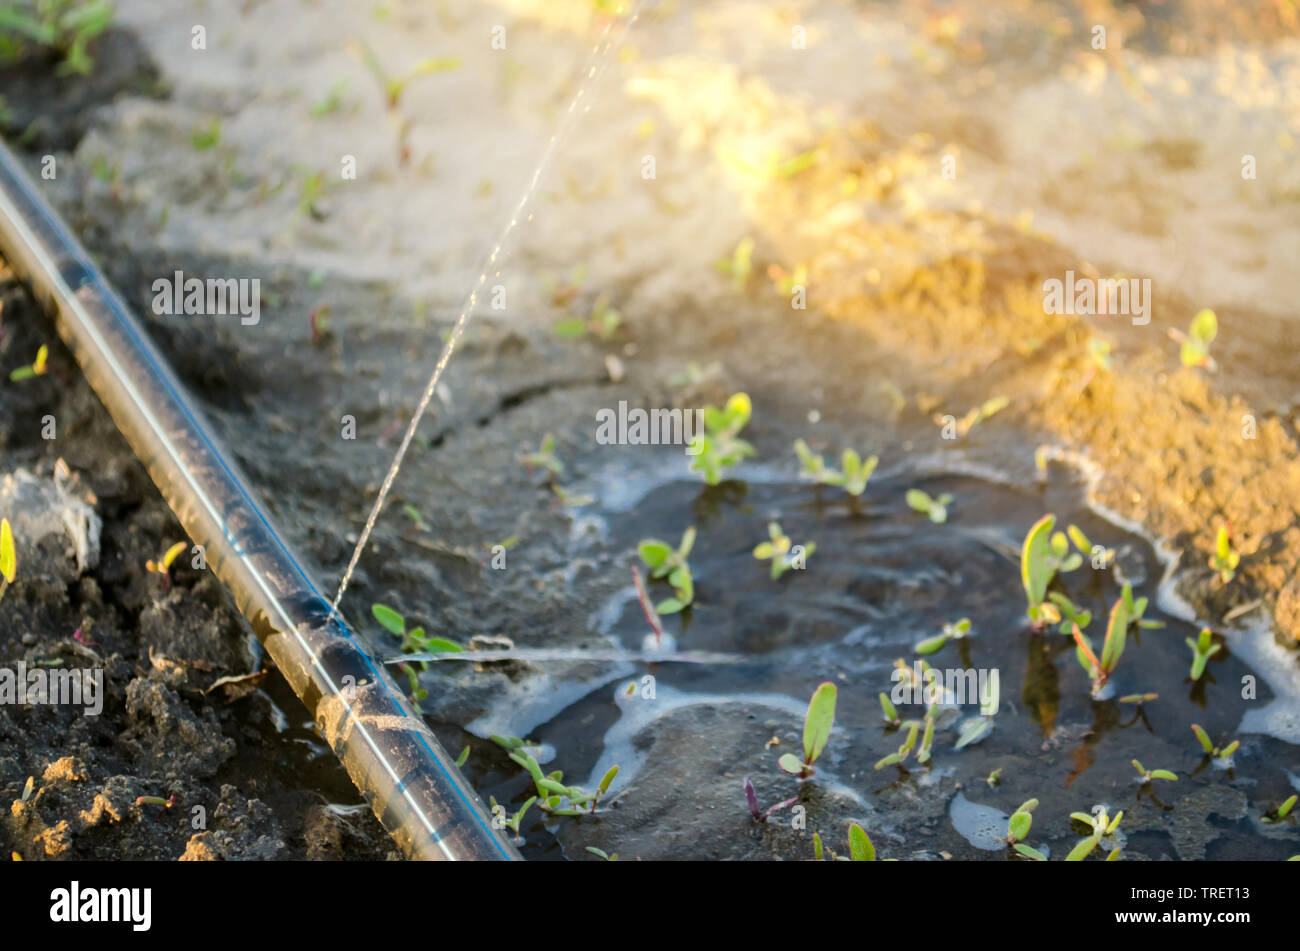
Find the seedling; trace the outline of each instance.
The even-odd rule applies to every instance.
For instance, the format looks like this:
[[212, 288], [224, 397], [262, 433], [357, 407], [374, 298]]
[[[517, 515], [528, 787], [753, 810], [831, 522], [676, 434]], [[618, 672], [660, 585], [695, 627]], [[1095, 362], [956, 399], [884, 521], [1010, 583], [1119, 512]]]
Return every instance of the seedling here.
[[564, 470], [563, 464], [554, 454], [556, 440], [553, 434], [547, 433], [543, 438], [537, 451], [529, 453], [523, 453], [518, 456], [519, 462], [526, 467], [529, 476], [537, 469], [543, 469], [555, 476], [561, 475]]
[[1092, 542], [1078, 526], [1071, 524], [1067, 527], [1067, 535], [1084, 559], [1089, 559], [1094, 569], [1102, 570], [1108, 568], [1113, 564], [1116, 554], [1114, 550]]
[[1177, 781], [1178, 778], [1176, 774], [1170, 771], [1161, 769], [1150, 770], [1146, 770], [1137, 758], [1130, 761], [1139, 775], [1139, 782], [1145, 785], [1150, 783], [1155, 779], [1161, 779], [1169, 781]]
[[580, 786], [567, 786], [562, 783], [563, 773], [557, 770], [545, 775], [535, 757], [525, 748], [526, 744], [518, 738], [492, 735], [491, 739], [509, 751], [509, 758], [527, 771], [533, 780], [539, 796], [538, 802], [539, 808], [551, 815], [576, 816], [594, 813], [598, 801], [607, 791], [619, 771], [619, 766], [613, 766], [604, 774], [595, 792], [589, 795]]
[[31, 364], [14, 369], [10, 374], [10, 381], [17, 382], [36, 376], [45, 374], [47, 370], [48, 346], [41, 345], [34, 360]]
[[715, 268], [722, 274], [731, 275], [733, 290], [739, 293], [745, 291], [752, 268], [752, 254], [756, 243], [752, 237], [746, 237], [740, 241], [734, 250], [730, 258], [723, 258], [715, 261]]
[[873, 768], [879, 770], [891, 765], [902, 765], [916, 746], [920, 725], [919, 721], [913, 720], [908, 723], [908, 732], [906, 738], [895, 753], [891, 753], [877, 761]]
[[688, 469], [704, 473], [706, 484], [717, 485], [721, 480], [722, 471], [755, 454], [753, 446], [738, 436], [752, 416], [752, 404], [747, 394], [737, 393], [730, 397], [723, 410], [710, 405], [704, 408], [703, 417], [706, 433], [696, 433], [686, 451], [694, 457]]
[[1072, 626], [1072, 633], [1077, 645], [1076, 652], [1080, 664], [1092, 679], [1092, 694], [1094, 699], [1102, 699], [1104, 689], [1117, 666], [1126, 644], [1127, 620], [1123, 600], [1117, 600], [1111, 611], [1100, 660], [1093, 651], [1091, 641], [1082, 633], [1077, 625]]
[[[1027, 614], [1039, 631], [1047, 624], [1062, 621], [1058, 604], [1045, 602], [1050, 583], [1058, 572], [1070, 572], [1081, 566], [1084, 554], [1092, 553], [1086, 536], [1074, 526], [1070, 526], [1070, 535], [1054, 530], [1055, 516], [1048, 513], [1031, 527], [1022, 544], [1021, 561], [1021, 576], [1028, 603]], [[1069, 552], [1070, 538], [1081, 548], [1081, 552]]]
[[456, 759], [455, 764], [458, 768], [462, 768], [467, 761], [471, 751], [470, 745], [466, 744]]
[[1012, 846], [1026, 838], [1032, 825], [1032, 812], [1039, 804], [1038, 800], [1031, 798], [1020, 805], [1016, 811], [1009, 817], [1008, 826], [1008, 831], [1005, 841]]
[[1126, 616], [1130, 624], [1136, 623], [1140, 628], [1161, 628], [1165, 626], [1164, 622], [1152, 620], [1142, 619], [1149, 600], [1145, 597], [1133, 598], [1131, 583], [1125, 582], [1122, 588], [1121, 596], [1125, 606]]
[[1000, 779], [1003, 767], [998, 767], [993, 770], [985, 780], [990, 787], [995, 787], [1000, 784]]
[[[1007, 397], [999, 396], [987, 400], [978, 406], [972, 408], [959, 420], [955, 421], [954, 428], [957, 436], [963, 438], [977, 425], [981, 422], [988, 419], [1008, 406], [1010, 401]], [[937, 425], [945, 426], [949, 417], [943, 414], [935, 414], [934, 421]]]
[[848, 838], [851, 861], [874, 861], [876, 856], [874, 846], [863, 828], [856, 823], [852, 823], [849, 828]]
[[558, 484], [552, 483], [552, 491], [556, 498], [555, 504], [565, 507], [582, 507], [593, 503], [596, 499], [589, 494], [572, 491]]
[[1215, 550], [1209, 561], [1209, 566], [1218, 573], [1221, 581], [1225, 585], [1233, 580], [1235, 572], [1240, 560], [1240, 554], [1233, 548], [1231, 539], [1227, 526], [1220, 526], [1217, 533]]
[[159, 814], [161, 816], [162, 812], [174, 806], [175, 802], [175, 794], [171, 794], [168, 799], [164, 799], [158, 796], [138, 796], [136, 802], [136, 806], [149, 805], [161, 808]]
[[1189, 328], [1189, 333], [1185, 335], [1171, 328], [1169, 332], [1173, 338], [1181, 343], [1180, 360], [1185, 367], [1202, 367], [1212, 372], [1216, 369], [1216, 363], [1209, 354], [1210, 345], [1217, 335], [1218, 326], [1215, 311], [1208, 309], [1203, 309], [1195, 315]]
[[324, 97], [310, 107], [310, 115], [314, 118], [320, 118], [334, 113], [342, 109], [342, 95], [347, 86], [347, 80], [343, 79], [332, 85]]
[[221, 124], [219, 119], [213, 118], [203, 127], [193, 130], [191, 137], [192, 147], [197, 151], [205, 151], [214, 147], [219, 143], [221, 134]]
[[794, 444], [794, 448], [801, 461], [800, 476], [818, 484], [842, 487], [852, 496], [857, 497], [864, 492], [868, 482], [878, 465], [878, 457], [873, 455], [864, 460], [853, 449], [844, 449], [842, 457], [842, 470], [827, 467], [822, 456], [812, 452], [803, 440], [799, 439]]
[[460, 67], [461, 61], [459, 57], [423, 58], [411, 69], [400, 77], [391, 77], [385, 69], [376, 53], [364, 42], [354, 41], [352, 45], [353, 52], [358, 55], [379, 84], [385, 95], [387, 106], [390, 110], [396, 109], [404, 90], [414, 79], [427, 75], [454, 70]]
[[677, 613], [692, 603], [694, 591], [692, 573], [687, 559], [697, 533], [692, 525], [684, 532], [680, 545], [674, 550], [668, 543], [655, 539], [643, 539], [638, 546], [639, 555], [650, 570], [652, 579], [666, 578], [674, 590], [674, 597], [666, 599], [656, 606], [656, 612], [661, 615]]
[[87, 75], [93, 70], [93, 61], [87, 52], [88, 44], [111, 24], [114, 14], [112, 0], [43, 0], [37, 3], [0, 5], [0, 30], [6, 34], [6, 58], [14, 59], [21, 55], [23, 41], [28, 41], [40, 47], [49, 47], [61, 54], [63, 59], [55, 71], [57, 76], [76, 74]]
[[1091, 612], [1085, 609], [1081, 609], [1073, 603], [1069, 597], [1059, 592], [1050, 592], [1048, 598], [1057, 609], [1061, 615], [1060, 632], [1068, 634], [1075, 625], [1081, 630], [1086, 630], [1092, 619]]
[[[407, 653], [457, 653], [465, 650], [462, 646], [446, 638], [427, 635], [422, 627], [408, 630], [404, 616], [392, 608], [380, 603], [374, 603], [372, 607], [372, 615], [386, 630], [402, 639], [401, 650]], [[421, 662], [422, 669], [427, 669], [427, 662]]]
[[720, 377], [722, 373], [722, 367], [720, 363], [715, 361], [702, 366], [694, 361], [688, 361], [685, 368], [669, 377], [667, 381], [668, 385], [675, 387], [690, 386], [698, 386], [711, 380]]
[[12, 584], [16, 576], [16, 568], [17, 562], [15, 548], [11, 526], [8, 518], [2, 518], [0, 522], [0, 600], [2, 600], [7, 587]]
[[606, 861], [618, 861], [618, 853], [610, 854], [596, 847], [588, 846], [584, 850]]
[[944, 493], [935, 498], [933, 498], [923, 491], [918, 489], [909, 489], [906, 493], [906, 501], [909, 507], [919, 513], [927, 515], [933, 523], [946, 523], [948, 512], [947, 507], [955, 498], [951, 493]]
[[1291, 812], [1300, 797], [1294, 794], [1281, 804], [1273, 815], [1261, 817], [1261, 821], [1268, 824], [1285, 820]]
[[[1071, 813], [1071, 818], [1078, 821], [1091, 828], [1092, 834], [1080, 840], [1067, 856], [1065, 861], [1082, 861], [1100, 844], [1103, 838], [1113, 835], [1117, 830], [1124, 813], [1120, 810], [1112, 820], [1108, 815], [1105, 806], [1096, 806], [1092, 815], [1079, 812]], [[1108, 856], [1107, 861], [1117, 860], [1119, 853], [1119, 848], [1112, 850]]]
[[171, 545], [157, 563], [150, 558], [146, 563], [146, 571], [162, 575], [164, 591], [168, 588], [170, 580], [169, 570], [175, 559], [186, 549], [186, 542], [182, 541]]
[[569, 338], [578, 338], [590, 334], [604, 341], [610, 340], [622, 324], [622, 314], [610, 305], [610, 298], [602, 293], [595, 301], [589, 319], [569, 318], [557, 322], [553, 329], [558, 336]]
[[884, 720], [890, 725], [895, 727], [899, 726], [902, 722], [898, 711], [885, 692], [879, 692], [879, 698]]
[[963, 618], [956, 622], [945, 624], [940, 634], [922, 641], [915, 646], [916, 653], [927, 655], [935, 653], [944, 647], [949, 640], [961, 640], [970, 635], [971, 627], [971, 622], [969, 618]]
[[795, 803], [798, 798], [797, 796], [774, 804], [764, 811], [758, 800], [756, 791], [750, 778], [746, 777], [743, 783], [747, 806], [753, 819], [758, 822], [766, 822], [772, 814]]
[[1206, 731], [1197, 724], [1192, 724], [1192, 729], [1206, 754], [1214, 760], [1227, 761], [1236, 752], [1240, 745], [1240, 740], [1234, 740], [1226, 746], [1220, 749], [1214, 745]]
[[1193, 657], [1190, 674], [1192, 680], [1199, 680], [1204, 672], [1210, 657], [1221, 650], [1222, 645], [1214, 643], [1212, 639], [1213, 635], [1209, 628], [1202, 628], [1196, 641], [1189, 638], [1184, 639], [1193, 652]]
[[1159, 695], [1156, 693], [1138, 694], [1126, 695], [1118, 699], [1120, 703], [1136, 704], [1140, 706], [1141, 704], [1157, 700]]
[[770, 560], [770, 579], [777, 580], [789, 569], [803, 569], [806, 565], [806, 560], [816, 549], [815, 543], [811, 541], [806, 542], [801, 546], [793, 546], [790, 538], [784, 534], [779, 523], [774, 521], [768, 524], [770, 540], [758, 544], [753, 551], [753, 556], [760, 560]]
[[826, 746], [833, 724], [838, 690], [833, 683], [824, 682], [814, 692], [806, 713], [803, 735], [804, 757], [802, 763], [796, 755], [788, 753], [781, 756], [778, 762], [779, 769], [803, 780], [813, 775], [815, 762]]

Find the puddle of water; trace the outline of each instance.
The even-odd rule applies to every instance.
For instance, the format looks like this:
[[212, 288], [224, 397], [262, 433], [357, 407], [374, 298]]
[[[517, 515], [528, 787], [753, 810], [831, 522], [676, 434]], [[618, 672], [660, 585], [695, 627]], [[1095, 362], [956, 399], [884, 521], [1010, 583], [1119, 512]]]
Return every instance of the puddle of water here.
[[[523, 680], [469, 730], [525, 736], [557, 747], [556, 765], [592, 786], [611, 764], [623, 767], [613, 791], [637, 797], [656, 729], [689, 707], [708, 708], [711, 717], [753, 719], [754, 771], [774, 773], [778, 750], [765, 750], [772, 720], [795, 745], [809, 694], [824, 679], [840, 687], [836, 725], [814, 781], [840, 801], [879, 812], [880, 833], [904, 855], [931, 849], [969, 858], [1005, 834], [1006, 815], [1028, 797], [1040, 799], [1032, 839], [1037, 849], [1069, 849], [1078, 838], [1067, 817], [1101, 802], [1126, 811], [1123, 827], [1151, 858], [1178, 858], [1187, 845], [1186, 824], [1207, 828], [1205, 786], [1226, 786], [1244, 792], [1256, 820], [1294, 789], [1296, 725], [1300, 718], [1293, 659], [1272, 648], [1269, 632], [1253, 628], [1231, 633], [1199, 684], [1189, 680], [1191, 612], [1177, 600], [1160, 550], [1086, 506], [1082, 483], [1055, 478], [1046, 487], [1027, 490], [965, 474], [878, 475], [861, 503], [756, 469], [748, 480], [708, 488], [692, 482], [651, 478], [644, 467], [636, 484], [614, 477], [622, 487], [594, 517], [602, 520], [609, 550], [583, 549], [601, 571], [627, 571], [627, 555], [647, 535], [675, 540], [690, 523], [699, 533], [690, 561], [696, 581], [696, 604], [664, 621], [679, 649], [741, 656], [740, 663], [657, 664], [638, 661], [543, 666], [541, 674]], [[1142, 706], [1092, 700], [1071, 639], [1055, 630], [1029, 632], [1015, 553], [1028, 526], [1047, 510], [1119, 553], [1119, 565], [1167, 628], [1131, 631], [1112, 696], [1156, 692], [1160, 699]], [[914, 645], [962, 616], [973, 620], [973, 635], [927, 658], [935, 668], [997, 669], [1003, 691], [992, 734], [977, 744], [954, 750], [961, 720], [980, 712], [970, 702], [938, 730], [930, 766], [871, 768], [903, 739], [882, 721], [877, 694], [890, 691], [893, 662], [914, 663]], [[1212, 830], [1216, 857], [1277, 858], [1297, 851], [1295, 841], [1240, 816]], [[589, 619], [588, 630], [614, 650], [641, 651], [647, 625], [629, 584]], [[1093, 614], [1092, 637], [1098, 638], [1119, 588], [1114, 571], [1085, 566], [1057, 581], [1063, 591]], [[806, 568], [773, 581], [751, 550], [766, 537], [766, 521], [777, 520], [795, 543], [817, 542]], [[948, 523], [937, 525], [906, 508], [904, 491], [911, 486], [955, 495]], [[1189, 725], [1196, 722], [1217, 742], [1243, 740], [1231, 769], [1219, 769], [1204, 757]], [[1180, 781], [1143, 787], [1129, 761], [1136, 758], [1148, 769], [1173, 769]], [[681, 758], [711, 758], [711, 737], [705, 732], [674, 751]], [[553, 851], [540, 814], [527, 835]], [[734, 806], [738, 824], [748, 819], [738, 782]], [[1245, 677], [1256, 678], [1256, 699], [1242, 697]], [[1002, 784], [993, 788], [982, 781], [1001, 766]], [[654, 829], [627, 830], [632, 846]], [[668, 588], [654, 584], [652, 601], [667, 596]], [[905, 719], [924, 708], [899, 707]], [[972, 800], [959, 789], [978, 788]]]

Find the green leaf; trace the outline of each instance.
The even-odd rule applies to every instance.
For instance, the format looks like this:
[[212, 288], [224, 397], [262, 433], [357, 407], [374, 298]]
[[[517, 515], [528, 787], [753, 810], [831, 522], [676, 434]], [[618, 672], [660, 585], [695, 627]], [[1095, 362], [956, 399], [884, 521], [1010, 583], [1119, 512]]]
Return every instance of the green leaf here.
[[602, 778], [598, 786], [599, 794], [604, 795], [607, 791], [620, 770], [619, 766], [615, 765], [610, 768]]
[[891, 722], [897, 722], [900, 718], [896, 708], [885, 693], [881, 692], [879, 696], [883, 714], [885, 719]]
[[897, 753], [892, 753], [880, 759], [874, 766], [874, 769], [878, 770], [890, 765], [894, 765], [901, 762], [901, 756]]
[[562, 320], [556, 323], [553, 328], [553, 332], [558, 336], [571, 339], [579, 338], [585, 335], [587, 331], [587, 325], [584, 320], [571, 318]]
[[906, 491], [905, 499], [909, 507], [918, 512], [928, 514], [932, 505], [932, 501], [928, 494], [918, 489], [910, 489]]
[[1115, 670], [1125, 647], [1127, 627], [1127, 617], [1124, 603], [1121, 598], [1113, 605], [1108, 624], [1107, 632], [1103, 645], [1100, 659], [1104, 673], [1109, 674]]
[[1092, 544], [1082, 530], [1072, 524], [1068, 526], [1067, 531], [1070, 539], [1081, 553], [1091, 556]]
[[1029, 813], [1018, 811], [1010, 817], [1008, 825], [1009, 838], [1016, 841], [1023, 840], [1029, 833], [1032, 823], [1032, 817]]
[[1177, 775], [1170, 771], [1162, 769], [1152, 770], [1150, 775], [1154, 779], [1161, 779], [1169, 781], [1177, 781], [1178, 779]]
[[785, 772], [794, 775], [801, 775], [805, 770], [805, 764], [798, 759], [794, 754], [786, 753], [781, 756], [778, 761], [778, 767]]
[[1050, 514], [1045, 516], [1033, 525], [1027, 534], [1022, 546], [1021, 561], [1021, 572], [1022, 582], [1030, 607], [1035, 607], [1043, 602], [1048, 585], [1051, 581], [1052, 571], [1048, 565], [1048, 554], [1049, 538], [1055, 523], [1055, 516]]
[[1037, 861], [1046, 861], [1046, 856], [1039, 851], [1022, 843], [1016, 842], [1013, 847], [1019, 853]]
[[803, 736], [803, 743], [806, 763], [813, 763], [819, 757], [829, 738], [834, 719], [837, 696], [837, 691], [834, 683], [824, 682], [817, 689], [812, 696], [806, 715]]
[[849, 826], [849, 844], [851, 861], [875, 861], [875, 849], [865, 831], [856, 822]]
[[375, 603], [372, 607], [372, 615], [385, 629], [394, 634], [400, 636], [404, 634], [406, 625], [404, 617], [400, 614], [386, 605]]
[[1296, 795], [1292, 795], [1277, 809], [1277, 816], [1280, 820], [1286, 818], [1296, 804], [1299, 797]]
[[458, 768], [463, 767], [469, 756], [471, 749], [470, 745], [466, 744], [456, 759], [455, 763]]
[[423, 645], [424, 649], [430, 653], [456, 653], [463, 652], [464, 648], [460, 645], [447, 639], [439, 637], [433, 637], [426, 640]]
[[1071, 851], [1065, 861], [1081, 861], [1089, 855], [1096, 847], [1099, 840], [1095, 837], [1090, 837], [1080, 841]]
[[656, 539], [647, 539], [641, 541], [638, 546], [638, 551], [641, 558], [648, 567], [655, 568], [659, 567], [672, 553], [671, 547], [666, 543]]
[[656, 612], [661, 615], [668, 615], [680, 612], [686, 607], [686, 604], [676, 598], [667, 598], [659, 603], [655, 608]]
[[916, 645], [915, 649], [917, 653], [927, 655], [935, 653], [943, 647], [948, 641], [948, 635], [940, 634], [922, 641]]
[[992, 723], [987, 717], [975, 717], [969, 719], [963, 724], [957, 741], [954, 745], [954, 749], [960, 749], [973, 744], [984, 738], [992, 729]]
[[1192, 729], [1203, 748], [1207, 754], [1213, 754], [1214, 748], [1212, 743], [1207, 733], [1198, 724], [1192, 724]]

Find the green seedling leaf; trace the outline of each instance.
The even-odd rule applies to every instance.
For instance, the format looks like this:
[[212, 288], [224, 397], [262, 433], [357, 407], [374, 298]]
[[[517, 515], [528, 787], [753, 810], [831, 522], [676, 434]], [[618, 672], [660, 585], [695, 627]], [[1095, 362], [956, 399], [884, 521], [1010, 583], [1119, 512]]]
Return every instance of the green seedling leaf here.
[[978, 742], [987, 736], [992, 731], [992, 722], [988, 717], [969, 718], [961, 728], [958, 739], [954, 745], [954, 749], [960, 749]]
[[900, 719], [898, 712], [896, 708], [885, 693], [881, 691], [879, 698], [884, 718], [887, 722], [894, 724], [898, 723]]
[[1206, 731], [1197, 724], [1192, 724], [1192, 729], [1205, 752], [1212, 755], [1214, 752], [1214, 747]]
[[805, 764], [798, 759], [794, 754], [786, 753], [781, 756], [778, 761], [778, 767], [784, 772], [794, 775], [802, 775], [805, 771]]
[[1008, 825], [1008, 838], [1013, 842], [1023, 840], [1029, 833], [1032, 822], [1032, 816], [1027, 812], [1018, 811], [1010, 817]]
[[1169, 781], [1177, 781], [1178, 779], [1177, 775], [1170, 771], [1162, 769], [1151, 770], [1150, 777], [1153, 779], [1161, 779]]
[[12, 530], [9, 520], [5, 518], [0, 520], [0, 578], [6, 586], [15, 580], [17, 561]]
[[875, 849], [865, 831], [860, 825], [854, 823], [849, 826], [849, 844], [851, 861], [875, 861]]
[[1055, 522], [1055, 516], [1048, 514], [1033, 525], [1027, 534], [1022, 546], [1021, 559], [1021, 570], [1022, 584], [1027, 596], [1031, 619], [1037, 620], [1036, 611], [1043, 601], [1053, 573], [1048, 565], [1049, 541]]
[[608, 790], [613, 781], [616, 777], [620, 769], [617, 765], [610, 768], [602, 778], [598, 786], [599, 794], [604, 795]]
[[1299, 797], [1296, 795], [1292, 795], [1277, 809], [1277, 819], [1285, 819], [1296, 804]]
[[948, 641], [948, 635], [944, 634], [940, 634], [935, 636], [921, 641], [915, 647], [915, 651], [920, 654], [927, 655], [935, 653], [941, 649]]
[[375, 618], [386, 630], [398, 636], [404, 635], [406, 630], [405, 620], [403, 616], [386, 605], [375, 603], [372, 607], [372, 614]]
[[806, 716], [803, 737], [805, 760], [809, 765], [815, 762], [828, 742], [834, 719], [837, 696], [836, 686], [829, 682], [823, 682], [812, 695]]
[[1039, 851], [1020, 842], [1016, 842], [1013, 847], [1016, 851], [1025, 856], [1036, 861], [1047, 861], [1046, 856]]
[[1099, 841], [1098, 837], [1090, 837], [1080, 841], [1071, 851], [1066, 857], [1066, 861], [1081, 861], [1087, 857], [1097, 846]]
[[1122, 599], [1115, 602], [1110, 615], [1106, 636], [1103, 644], [1101, 660], [1101, 672], [1107, 676], [1114, 672], [1125, 648], [1127, 627], [1127, 617]]

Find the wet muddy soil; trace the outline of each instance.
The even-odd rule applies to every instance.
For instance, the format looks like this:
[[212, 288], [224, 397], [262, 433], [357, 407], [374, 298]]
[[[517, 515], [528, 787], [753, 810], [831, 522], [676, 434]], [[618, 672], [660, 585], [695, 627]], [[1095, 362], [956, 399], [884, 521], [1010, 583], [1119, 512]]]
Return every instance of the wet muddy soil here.
[[[857, 819], [888, 858], [1000, 858], [988, 831], [1025, 798], [1041, 799], [1030, 841], [1059, 858], [1078, 840], [1069, 812], [1121, 808], [1129, 858], [1283, 858], [1298, 851], [1297, 826], [1259, 821], [1297, 787], [1300, 460], [1295, 444], [1295, 318], [1285, 277], [1296, 241], [1295, 117], [1268, 91], [1286, 87], [1300, 57], [1293, 34], [1187, 3], [1175, 21], [1062, 4], [1017, 4], [995, 30], [969, 5], [953, 5], [954, 22], [894, 4], [809, 3], [800, 20], [732, 1], [647, 13], [558, 156], [499, 277], [508, 306], [479, 305], [343, 605], [382, 657], [399, 647], [369, 616], [374, 601], [389, 604], [440, 637], [501, 637], [520, 647], [638, 648], [646, 631], [629, 582], [637, 540], [696, 529], [697, 607], [668, 624], [680, 648], [735, 655], [723, 665], [570, 662], [434, 665], [422, 677], [429, 719], [482, 794], [518, 806], [529, 780], [487, 736], [508, 733], [546, 744], [548, 767], [582, 783], [620, 763], [614, 798], [596, 817], [525, 823], [528, 858], [590, 858], [589, 845], [630, 858], [809, 858], [813, 830], [836, 844]], [[11, 142], [47, 113], [24, 147], [33, 172], [51, 149], [61, 170], [47, 192], [140, 315], [326, 589], [335, 586], [443, 338], [495, 235], [575, 89], [599, 22], [583, 4], [504, 2], [373, 16], [354, 5], [275, 3], [205, 12], [213, 45], [202, 56], [181, 44], [193, 15], [122, 2], [123, 41], [101, 48], [102, 74], [56, 88], [45, 111], [18, 85], [8, 86]], [[12, 587], [0, 607], [9, 661], [101, 654], [111, 674], [104, 717], [8, 709], [0, 781], [15, 801], [30, 774], [42, 791], [5, 819], [6, 840], [26, 857], [383, 857], [390, 847], [276, 675], [204, 693], [216, 680], [265, 668], [216, 581], [182, 565], [169, 591], [142, 567], [180, 533], [66, 355], [55, 346], [48, 376], [0, 387], [0, 470], [51, 482], [60, 457], [103, 527], [97, 567], [59, 564]], [[1014, 553], [1028, 526], [1048, 510], [1110, 546], [1167, 627], [1135, 636], [1119, 670], [1123, 691], [1160, 694], [1143, 707], [1093, 700], [1065, 636], [1027, 631]], [[915, 643], [965, 615], [977, 634], [931, 662], [1001, 670], [1002, 706], [983, 742], [955, 751], [956, 721], [944, 724], [930, 768], [872, 770], [902, 739], [881, 722], [876, 696]], [[680, 448], [598, 445], [595, 412], [619, 405], [695, 408], [743, 390], [753, 397], [755, 462], [711, 490], [692, 480]], [[796, 746], [807, 696], [824, 679], [840, 685], [840, 711], [823, 770], [799, 791], [807, 828], [749, 820], [740, 783], [751, 775], [765, 805], [796, 793], [775, 760]], [[1150, 324], [1044, 315], [1040, 285], [1066, 272], [1151, 274], [1159, 296]], [[262, 280], [262, 321], [253, 327], [150, 315], [151, 281], [177, 271]], [[794, 438], [836, 457], [844, 446], [881, 457], [860, 507], [797, 481]], [[394, 65], [454, 51], [461, 67], [412, 85], [399, 111], [387, 110], [347, 40], [374, 43]], [[1219, 311], [1218, 374], [1180, 367], [1168, 334], [1204, 305]], [[818, 546], [805, 569], [772, 582], [750, 552], [771, 519]], [[5, 370], [26, 362], [52, 331], [9, 286], [0, 349]], [[588, 314], [603, 293], [625, 320], [610, 340], [559, 338], [555, 322]], [[554, 433], [565, 491], [592, 501], [568, 506], [517, 458]], [[1236, 580], [1223, 586], [1205, 566], [1216, 525], [1226, 520], [1244, 557]], [[1224, 643], [1203, 684], [1188, 682], [1186, 636], [1209, 623]], [[1113, 574], [1082, 568], [1063, 582], [1101, 618], [1117, 592]], [[936, 422], [998, 394], [1010, 407], [955, 441]], [[950, 521], [937, 526], [907, 510], [902, 493], [915, 486], [955, 495]], [[1190, 723], [1242, 744], [1229, 771], [1203, 762]], [[716, 268], [746, 236], [755, 238], [753, 272], [741, 282]], [[794, 311], [772, 275], [806, 266], [808, 309]], [[1100, 58], [1086, 48], [1093, 16], [1132, 41]], [[304, 198], [317, 170], [331, 182], [343, 154], [360, 157], [363, 175]], [[1136, 785], [1130, 759], [1180, 775], [1151, 794]], [[1243, 137], [1270, 173], [1247, 193], [1239, 174]], [[791, 59], [790, 28], [804, 22], [818, 56]], [[182, 806], [206, 805], [211, 832], [195, 841]], [[502, 20], [513, 38], [504, 58], [480, 41]], [[1112, 370], [1089, 366], [1090, 338], [1113, 344]], [[220, 144], [196, 150], [192, 135], [217, 117]], [[136, 796], [176, 794], [172, 811], [133, 806]], [[765, 171], [772, 159], [812, 155], [789, 174]], [[502, 570], [491, 567], [491, 546], [514, 538]], [[312, 110], [342, 77], [342, 105]], [[40, 438], [44, 415], [58, 419], [58, 440]], [[715, 369], [676, 383], [688, 361]], [[1038, 446], [1064, 461], [1035, 469]], [[641, 178], [645, 154], [657, 158], [657, 179]], [[1051, 124], [1075, 113], [1088, 133]]]

